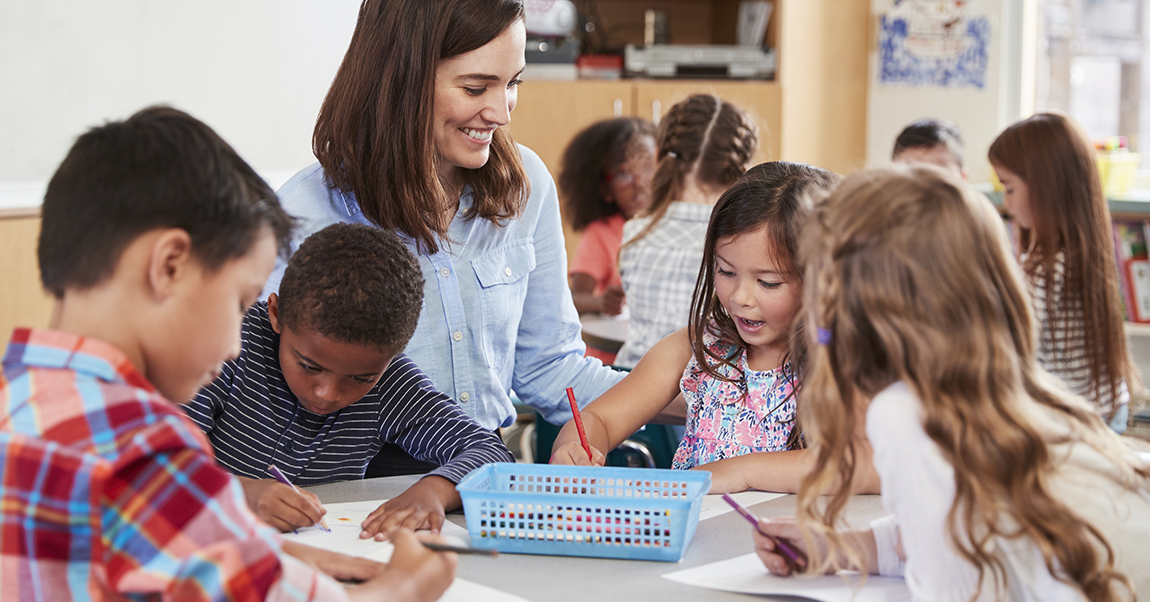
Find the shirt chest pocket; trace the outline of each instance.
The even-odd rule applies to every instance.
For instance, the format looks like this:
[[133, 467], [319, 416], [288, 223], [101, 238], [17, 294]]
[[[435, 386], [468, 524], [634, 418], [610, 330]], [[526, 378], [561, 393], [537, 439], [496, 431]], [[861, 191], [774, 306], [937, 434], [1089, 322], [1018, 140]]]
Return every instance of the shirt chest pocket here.
[[523, 313], [531, 272], [537, 266], [534, 245], [532, 241], [522, 241], [497, 248], [471, 260], [471, 265], [479, 285], [478, 293], [482, 325], [480, 340], [482, 349], [490, 367], [502, 369], [513, 357], [518, 329]]

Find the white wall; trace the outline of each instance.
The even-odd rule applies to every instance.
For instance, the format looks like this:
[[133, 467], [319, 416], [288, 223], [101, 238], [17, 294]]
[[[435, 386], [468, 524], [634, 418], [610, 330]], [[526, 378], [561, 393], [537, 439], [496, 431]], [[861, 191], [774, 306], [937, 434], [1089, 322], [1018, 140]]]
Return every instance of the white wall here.
[[910, 122], [923, 117], [941, 118], [956, 123], [963, 136], [966, 148], [966, 160], [971, 182], [988, 182], [990, 177], [990, 166], [986, 157], [989, 146], [1003, 128], [1019, 118], [1019, 82], [1022, 0], [973, 0], [968, 3], [969, 15], [987, 15], [991, 29], [991, 37], [985, 87], [981, 89], [966, 87], [934, 87], [878, 83], [878, 19], [892, 0], [872, 0], [872, 21], [876, 31], [872, 48], [868, 100], [867, 141], [867, 164], [873, 166], [888, 165], [894, 141], [900, 131]]
[[198, 0], [191, 2], [155, 0], [0, 0], [0, 183], [47, 180], [78, 134], [107, 120], [123, 118], [148, 105], [163, 103], [185, 110], [210, 125], [261, 173], [289, 173], [315, 161], [310, 150], [310, 137], [319, 106], [351, 38], [360, 0]]

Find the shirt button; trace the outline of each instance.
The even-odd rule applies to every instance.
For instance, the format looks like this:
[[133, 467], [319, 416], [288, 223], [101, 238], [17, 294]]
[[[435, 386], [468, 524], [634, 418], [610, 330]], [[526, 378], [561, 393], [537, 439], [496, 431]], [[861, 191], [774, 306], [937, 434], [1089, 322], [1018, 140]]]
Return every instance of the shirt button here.
[[451, 272], [449, 268], [443, 268], [440, 272], [441, 276], [445, 278], [449, 277]]
[[454, 341], [460, 341], [463, 337], [463, 335], [461, 331], [457, 331], [452, 334]]
[[460, 396], [460, 401], [465, 402], [466, 402], [470, 399], [470, 395], [466, 392], [463, 392]]
[[512, 274], [512, 269], [509, 267], [505, 267], [504, 274], [505, 272], [505, 275], [510, 277]]

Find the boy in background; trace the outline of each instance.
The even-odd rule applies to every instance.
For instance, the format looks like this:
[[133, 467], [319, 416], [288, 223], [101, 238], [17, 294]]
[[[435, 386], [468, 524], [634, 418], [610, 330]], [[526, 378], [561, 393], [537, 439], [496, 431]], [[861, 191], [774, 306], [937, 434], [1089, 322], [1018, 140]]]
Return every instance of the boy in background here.
[[966, 179], [969, 172], [964, 166], [964, 146], [960, 133], [954, 125], [941, 120], [925, 118], [916, 121], [904, 128], [895, 141], [892, 157], [894, 163], [923, 163], [936, 165]]
[[[289, 234], [290, 222], [270, 188], [208, 126], [173, 108], [149, 108], [124, 121], [96, 127], [79, 138], [50, 181], [44, 202], [38, 252], [43, 286], [58, 299], [51, 330], [16, 329], [4, 355], [0, 391], [0, 588], [6, 599], [48, 600], [145, 598], [261, 600], [436, 599], [450, 583], [456, 558], [425, 551], [410, 532], [393, 533], [397, 554], [387, 566], [286, 542], [249, 512], [239, 483], [214, 463], [208, 442], [169, 400], [185, 401], [219, 372], [222, 361], [239, 353], [238, 331], [243, 312], [257, 297]], [[320, 571], [342, 579], [367, 580], [358, 588], [346, 590]]]
[[415, 332], [423, 299], [424, 281], [420, 266], [395, 233], [359, 224], [333, 224], [308, 237], [290, 258], [278, 291], [249, 309], [243, 323], [242, 350], [237, 360], [225, 362], [221, 375], [183, 408], [211, 439], [218, 462], [242, 480], [250, 507], [266, 522], [284, 531], [316, 523], [324, 512], [316, 497], [275, 481], [267, 470], [274, 464], [296, 485], [312, 485], [363, 478], [369, 463], [385, 443], [396, 444], [412, 457], [439, 466], [401, 495], [387, 502], [363, 521], [361, 537], [381, 536], [396, 526], [440, 530], [446, 512], [462, 506], [455, 485], [472, 470], [490, 462], [514, 462], [514, 458], [497, 434], [478, 425], [434, 385], [402, 351]]

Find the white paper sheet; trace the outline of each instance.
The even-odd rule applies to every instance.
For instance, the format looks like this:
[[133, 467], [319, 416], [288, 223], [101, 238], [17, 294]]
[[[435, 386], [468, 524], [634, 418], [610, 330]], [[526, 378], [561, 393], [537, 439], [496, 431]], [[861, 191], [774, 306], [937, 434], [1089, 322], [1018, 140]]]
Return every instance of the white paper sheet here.
[[898, 578], [868, 576], [864, 586], [858, 589], [859, 575], [849, 575], [846, 581], [843, 576], [803, 577], [778, 577], [769, 573], [754, 553], [685, 570], [664, 574], [664, 578], [685, 584], [727, 591], [750, 594], [799, 597], [824, 602], [909, 602], [911, 597], [904, 581]]
[[[325, 519], [332, 532], [327, 532], [317, 526], [301, 529], [296, 533], [285, 533], [283, 538], [320, 548], [382, 562], [389, 561], [395, 547], [389, 542], [377, 542], [372, 539], [359, 539], [360, 525], [367, 515], [388, 500], [374, 500], [372, 501], [324, 504], [327, 511]], [[456, 578], [440, 600], [444, 602], [529, 602], [523, 598], [459, 578]], [[467, 529], [446, 520], [440, 532], [452, 545], [464, 546], [471, 545]]]
[[[722, 499], [721, 495], [706, 495], [703, 499], [699, 520], [704, 520], [734, 511], [732, 507]], [[746, 491], [729, 495], [745, 507], [782, 497], [788, 494], [754, 491]]]

